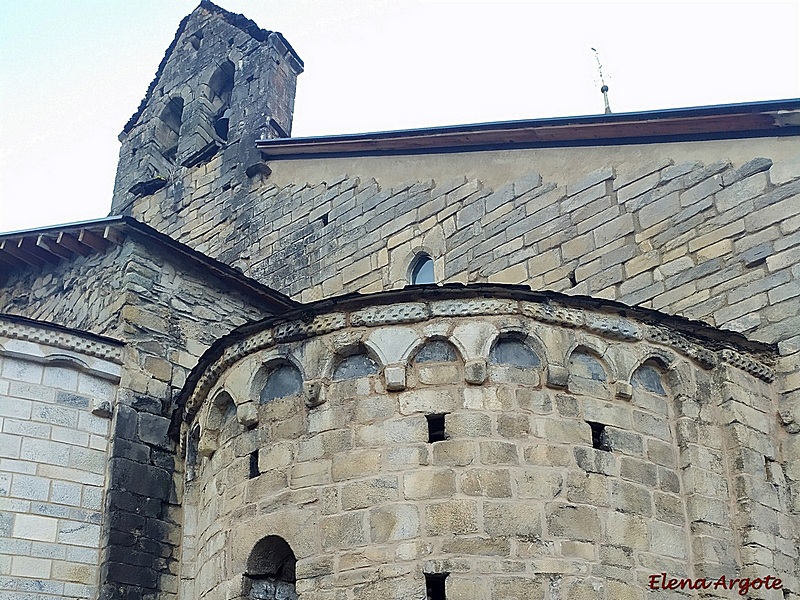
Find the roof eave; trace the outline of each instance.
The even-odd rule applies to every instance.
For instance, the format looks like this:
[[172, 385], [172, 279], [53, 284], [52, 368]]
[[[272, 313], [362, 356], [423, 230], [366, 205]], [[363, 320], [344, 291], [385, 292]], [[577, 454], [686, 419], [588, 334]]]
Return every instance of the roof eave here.
[[129, 216], [112, 216], [106, 218], [4, 233], [0, 234], [0, 266], [5, 266], [8, 272], [14, 268], [40, 268], [46, 265], [58, 265], [61, 261], [103, 252], [111, 245], [120, 245], [130, 233], [170, 250], [165, 255], [178, 254], [210, 271], [218, 277], [232, 283], [239, 289], [260, 298], [269, 309], [279, 312], [296, 308], [300, 305], [287, 296], [252, 279], [230, 266], [191, 248], [150, 227]]
[[485, 123], [369, 133], [297, 138], [282, 138], [257, 141], [257, 146], [268, 160], [362, 155], [437, 153], [541, 147], [624, 144], [796, 135], [800, 135], [800, 99], [628, 113]]

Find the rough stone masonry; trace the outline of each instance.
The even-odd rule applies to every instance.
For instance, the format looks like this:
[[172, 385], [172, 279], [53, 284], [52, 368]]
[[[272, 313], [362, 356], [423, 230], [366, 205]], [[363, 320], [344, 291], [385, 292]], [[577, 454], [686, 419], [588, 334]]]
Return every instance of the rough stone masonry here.
[[[140, 106], [125, 126], [110, 219], [0, 236], [0, 600], [289, 598], [330, 600], [447, 598], [530, 599], [735, 597], [732, 588], [652, 590], [651, 579], [781, 578], [781, 587], [752, 587], [748, 598], [800, 598], [800, 301], [800, 104], [791, 102], [648, 113], [645, 119], [616, 115], [358, 136], [290, 139], [295, 87], [304, 64], [286, 38], [204, 0], [181, 24]], [[435, 286], [409, 286], [419, 259], [432, 260]]]

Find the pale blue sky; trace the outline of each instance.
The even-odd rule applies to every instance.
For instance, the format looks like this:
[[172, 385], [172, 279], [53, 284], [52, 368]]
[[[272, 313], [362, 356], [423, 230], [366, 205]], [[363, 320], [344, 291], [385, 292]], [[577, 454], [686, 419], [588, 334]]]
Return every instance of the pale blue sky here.
[[[255, 20], [262, 28], [281, 31], [304, 59], [307, 71], [299, 78], [293, 135], [301, 136], [603, 112], [592, 45], [600, 50], [614, 112], [800, 97], [800, 3], [675, 2], [671, 3], [487, 2], [400, 0], [219, 0], [221, 6]], [[109, 208], [118, 148], [117, 134], [138, 105], [180, 21], [200, 0], [0, 0], [0, 47], [3, 83], [0, 87], [0, 232], [105, 216]]]

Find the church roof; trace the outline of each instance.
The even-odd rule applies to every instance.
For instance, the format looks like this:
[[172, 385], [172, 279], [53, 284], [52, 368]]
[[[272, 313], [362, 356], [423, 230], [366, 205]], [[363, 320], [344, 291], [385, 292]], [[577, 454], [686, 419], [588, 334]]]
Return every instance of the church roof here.
[[545, 147], [614, 145], [800, 135], [800, 99], [784, 100], [612, 114], [497, 122], [354, 134], [258, 140], [257, 146], [268, 160], [329, 157], [443, 153]]
[[146, 244], [160, 246], [164, 256], [182, 256], [231, 284], [232, 288], [248, 292], [260, 298], [273, 311], [282, 311], [300, 306], [287, 296], [252, 279], [235, 269], [187, 246], [128, 216], [114, 216], [106, 218], [0, 234], [0, 272], [10, 273], [17, 269], [40, 268], [57, 265], [62, 261], [105, 252], [111, 245], [120, 245], [132, 234]]

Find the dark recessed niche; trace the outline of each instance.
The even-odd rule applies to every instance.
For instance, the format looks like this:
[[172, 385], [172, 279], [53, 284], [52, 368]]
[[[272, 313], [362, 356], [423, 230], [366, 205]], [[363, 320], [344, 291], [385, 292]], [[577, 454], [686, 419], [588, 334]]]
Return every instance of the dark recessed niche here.
[[226, 117], [220, 117], [215, 120], [213, 124], [214, 129], [217, 135], [223, 140], [227, 141], [228, 137], [229, 129], [229, 119]]
[[429, 443], [447, 440], [445, 428], [445, 414], [432, 414], [426, 416], [428, 428], [428, 438]]
[[593, 448], [611, 453], [612, 449], [608, 442], [604, 424], [593, 422], [587, 422], [591, 428], [592, 436], [592, 444]]
[[446, 579], [450, 573], [425, 573], [426, 593], [426, 600], [446, 600]]
[[784, 478], [781, 464], [777, 461], [765, 455], [764, 459], [766, 479], [769, 482], [776, 485], [782, 482]]
[[260, 474], [258, 463], [258, 450], [254, 450], [249, 456], [249, 478], [252, 479], [258, 477]]
[[574, 269], [573, 272], [572, 270], [568, 275], [568, 277], [571, 287], [575, 287], [577, 285], [577, 281]]

